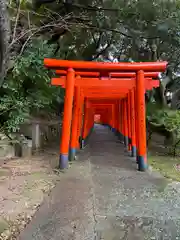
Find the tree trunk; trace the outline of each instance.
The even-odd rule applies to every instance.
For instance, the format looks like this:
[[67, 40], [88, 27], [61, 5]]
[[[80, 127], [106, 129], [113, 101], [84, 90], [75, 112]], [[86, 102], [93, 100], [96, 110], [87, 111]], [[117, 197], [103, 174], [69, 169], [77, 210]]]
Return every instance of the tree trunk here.
[[10, 34], [10, 22], [7, 7], [8, 1], [6, 0], [0, 0], [0, 87], [2, 86], [7, 69], [8, 61], [8, 55], [9, 57], [8, 50]]
[[[167, 106], [167, 102], [165, 94], [166, 86], [167, 85], [166, 80], [168, 79], [163, 80], [163, 84], [161, 81], [160, 84], [160, 85], [158, 89], [155, 89], [156, 95], [155, 93], [156, 97], [156, 101], [159, 102], [162, 107], [166, 107]], [[156, 40], [153, 40], [152, 42], [151, 49], [152, 57], [151, 55], [152, 61], [158, 61], [158, 55], [157, 50], [158, 50], [156, 42]], [[169, 76], [165, 77], [168, 78], [168, 77]]]
[[159, 89], [160, 87], [161, 101], [162, 107], [167, 107], [167, 101], [165, 95], [165, 89], [166, 89], [164, 85], [161, 83], [160, 82], [160, 86]]
[[180, 107], [180, 102], [179, 104], [180, 100], [180, 89], [179, 89], [174, 92], [173, 93], [171, 103], [171, 108], [174, 109], [179, 109]]

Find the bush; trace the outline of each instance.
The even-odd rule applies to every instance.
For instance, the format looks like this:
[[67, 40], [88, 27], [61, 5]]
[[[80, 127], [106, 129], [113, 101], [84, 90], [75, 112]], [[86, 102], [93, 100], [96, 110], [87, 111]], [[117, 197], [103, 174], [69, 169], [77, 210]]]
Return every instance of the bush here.
[[171, 140], [172, 142], [171, 141], [170, 153], [176, 156], [178, 147], [179, 147], [180, 143], [180, 111], [178, 110], [174, 110], [167, 108], [160, 108], [157, 104], [153, 103], [151, 103], [147, 105], [147, 120], [153, 124], [157, 127], [161, 128], [163, 126], [167, 132], [168, 131], [173, 136]]
[[61, 88], [57, 88], [50, 85], [50, 77], [53, 74], [43, 67], [43, 61], [45, 57], [52, 57], [53, 53], [54, 47], [53, 45], [49, 46], [45, 41], [40, 39], [36, 39], [31, 42], [28, 47], [25, 51], [23, 55], [18, 57], [15, 59], [13, 68], [9, 72], [3, 85], [0, 91], [1, 96], [0, 113], [0, 125], [1, 131], [10, 132], [16, 132], [18, 129], [20, 124], [24, 122], [31, 115], [37, 113], [40, 109], [44, 109], [48, 113], [55, 111], [58, 102], [63, 101], [63, 92]]

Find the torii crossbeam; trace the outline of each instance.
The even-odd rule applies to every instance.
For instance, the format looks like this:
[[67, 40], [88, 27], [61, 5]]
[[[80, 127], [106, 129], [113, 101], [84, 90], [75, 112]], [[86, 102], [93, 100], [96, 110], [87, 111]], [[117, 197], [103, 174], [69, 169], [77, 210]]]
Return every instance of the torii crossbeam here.
[[108, 63], [100, 62], [74, 61], [51, 59], [45, 59], [43, 64], [47, 67], [55, 70], [57, 77], [51, 79], [51, 84], [65, 88], [65, 97], [61, 144], [60, 149], [60, 162], [59, 166], [63, 169], [68, 167], [68, 161], [75, 158], [77, 149], [83, 146], [87, 139], [93, 127], [94, 123], [95, 115], [99, 116], [98, 121], [111, 127], [112, 131], [116, 133], [122, 139], [127, 150], [131, 152], [131, 156], [136, 158], [139, 170], [144, 172], [147, 168], [146, 130], [145, 113], [145, 92], [159, 86], [159, 82], [158, 78], [159, 72], [165, 71], [168, 62], [124, 63]]

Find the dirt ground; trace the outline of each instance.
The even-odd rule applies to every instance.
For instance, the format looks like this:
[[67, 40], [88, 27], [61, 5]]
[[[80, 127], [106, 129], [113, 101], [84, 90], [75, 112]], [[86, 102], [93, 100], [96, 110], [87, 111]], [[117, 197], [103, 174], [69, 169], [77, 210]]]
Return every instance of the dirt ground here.
[[43, 201], [45, 196], [54, 188], [60, 177], [55, 170], [55, 166], [57, 166], [58, 155], [58, 151], [59, 150], [55, 149], [50, 151], [47, 150], [42, 153], [37, 154], [30, 159], [26, 158], [8, 160], [3, 162], [0, 166], [0, 240], [11, 239], [16, 239], [16, 237], [19, 233], [30, 221], [32, 217], [35, 213]]
[[158, 171], [165, 177], [170, 180], [180, 182], [180, 156], [178, 152], [178, 156], [174, 157], [170, 154], [170, 149], [167, 147], [165, 147], [164, 140], [165, 140], [164, 137], [157, 134], [153, 134], [153, 136], [152, 141], [148, 148], [148, 164], [154, 169]]
[[180, 183], [169, 181], [156, 171], [147, 171], [147, 173], [137, 171], [136, 159], [129, 157], [129, 154], [120, 143], [117, 138], [108, 128], [101, 126], [95, 126], [86, 148], [79, 153], [77, 161], [72, 162], [71, 167], [65, 174], [60, 174], [61, 179], [51, 193], [45, 200], [31, 222], [19, 236], [18, 240], [79, 240], [121, 240], [148, 240], [153, 239], [160, 240], [171, 240], [180, 239]]
[[[44, 200], [45, 196], [47, 196], [65, 174], [60, 174], [56, 169], [58, 162], [58, 148], [54, 147], [50, 149], [47, 149], [43, 152], [37, 154], [29, 159], [29, 158], [14, 159], [2, 162], [0, 165], [0, 240], [14, 240], [30, 221]], [[153, 167], [158, 170], [166, 177], [178, 181], [180, 181], [179, 171], [175, 170], [174, 163], [180, 163], [180, 159], [171, 159], [171, 162], [167, 155], [162, 157], [164, 154], [165, 149], [163, 146], [163, 138], [155, 136], [151, 148], [153, 155], [149, 157], [150, 163]], [[159, 154], [162, 150], [163, 154]], [[165, 157], [167, 161], [163, 161]]]

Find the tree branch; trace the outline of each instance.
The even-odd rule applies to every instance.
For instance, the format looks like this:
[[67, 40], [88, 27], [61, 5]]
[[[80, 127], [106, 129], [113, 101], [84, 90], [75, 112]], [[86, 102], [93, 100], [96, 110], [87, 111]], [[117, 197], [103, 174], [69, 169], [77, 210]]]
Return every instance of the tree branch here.
[[[110, 8], [98, 7], [90, 5], [84, 6], [86, 5], [81, 4], [73, 3], [73, 1], [69, 2], [68, 0], [64, 0], [63, 2], [65, 6], [69, 6], [68, 5], [71, 7], [85, 10], [89, 11], [102, 12], [100, 11], [116, 12], [122, 12], [122, 10], [118, 9]], [[41, 5], [55, 2], [57, 0], [33, 0], [33, 3], [34, 7], [39, 8]]]
[[20, 1], [18, 1], [17, 3], [16, 1], [17, 7], [17, 11], [16, 15], [15, 24], [13, 32], [12, 40], [13, 42], [16, 36], [16, 31], [17, 27], [20, 14], [20, 10], [22, 9], [20, 9], [21, 5], [20, 6]]
[[[85, 27], [83, 28], [95, 29], [101, 32], [105, 32], [107, 31], [112, 32], [123, 35], [124, 36], [128, 38], [129, 38], [133, 39], [134, 37], [130, 35], [123, 33], [123, 32], [116, 29], [106, 28], [108, 27], [102, 28], [98, 28], [100, 27], [91, 24], [87, 24], [87, 23], [81, 26], [82, 28]], [[154, 36], [152, 37], [139, 35], [138, 37], [141, 39], [157, 39], [161, 37], [158, 36]]]
[[101, 55], [106, 52], [106, 51], [111, 45], [113, 41], [113, 35], [112, 35], [110, 40], [106, 46], [99, 52], [93, 57], [92, 56], [92, 60], [95, 60], [96, 59]]

